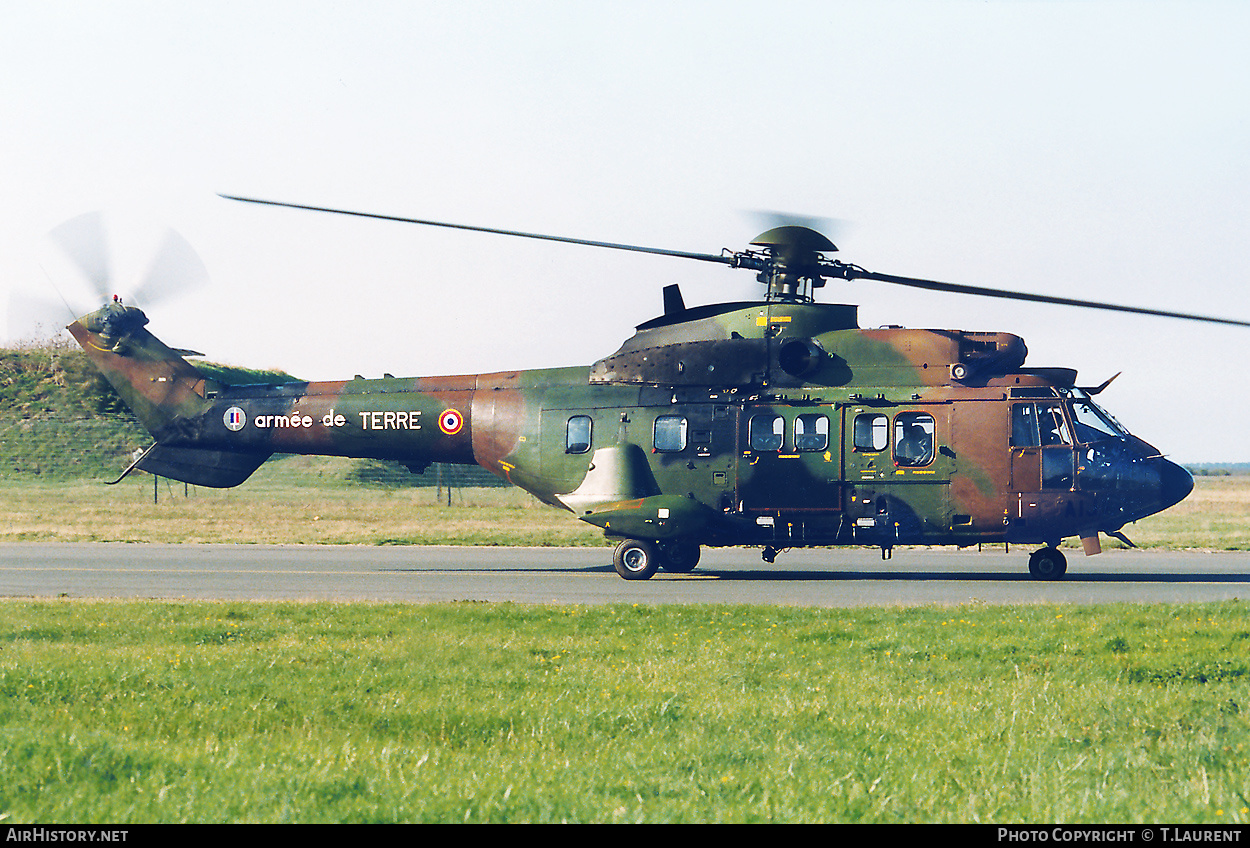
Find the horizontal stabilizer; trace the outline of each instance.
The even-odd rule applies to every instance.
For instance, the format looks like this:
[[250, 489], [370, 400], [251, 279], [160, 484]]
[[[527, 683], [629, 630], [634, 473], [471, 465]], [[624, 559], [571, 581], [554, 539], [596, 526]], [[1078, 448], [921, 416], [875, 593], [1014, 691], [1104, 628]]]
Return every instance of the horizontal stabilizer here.
[[169, 478], [195, 485], [216, 488], [228, 488], [242, 484], [271, 454], [267, 452], [249, 453], [185, 447], [173, 447], [157, 444], [141, 457], [134, 466], [139, 469], [155, 475]]

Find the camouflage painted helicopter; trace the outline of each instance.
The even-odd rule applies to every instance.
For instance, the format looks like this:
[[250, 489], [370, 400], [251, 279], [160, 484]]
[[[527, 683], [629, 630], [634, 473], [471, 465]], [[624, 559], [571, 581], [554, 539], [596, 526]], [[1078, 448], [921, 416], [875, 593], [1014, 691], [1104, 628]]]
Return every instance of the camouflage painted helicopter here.
[[1092, 398], [1104, 387], [1078, 388], [1070, 368], [1025, 368], [1025, 341], [1009, 333], [894, 328], [860, 329], [855, 305], [815, 304], [812, 294], [830, 278], [875, 280], [935, 290], [1249, 326], [1246, 322], [877, 274], [824, 256], [837, 247], [808, 226], [778, 226], [758, 236], [747, 251], [702, 254], [225, 196], [232, 200], [672, 256], [754, 270], [767, 289], [763, 300], [687, 307], [676, 285], [664, 288], [664, 314], [641, 324], [616, 352], [588, 366], [452, 376], [242, 385], [217, 383], [146, 331], [143, 311], [112, 301], [67, 328], [156, 440], [130, 467], [198, 485], [227, 488], [243, 483], [273, 452], [390, 459], [418, 473], [432, 462], [478, 464], [551, 505], [565, 509], [619, 541], [613, 556], [617, 573], [631, 580], [694, 569], [703, 546], [757, 546], [770, 564], [783, 549], [816, 546], [876, 546], [887, 559], [899, 545], [1039, 544], [1028, 565], [1038, 579], [1057, 579], [1067, 571], [1060, 540], [1079, 537], [1086, 555], [1100, 552], [1100, 533], [1128, 542], [1122, 527], [1181, 501], [1192, 490], [1192, 476], [1115, 421]]

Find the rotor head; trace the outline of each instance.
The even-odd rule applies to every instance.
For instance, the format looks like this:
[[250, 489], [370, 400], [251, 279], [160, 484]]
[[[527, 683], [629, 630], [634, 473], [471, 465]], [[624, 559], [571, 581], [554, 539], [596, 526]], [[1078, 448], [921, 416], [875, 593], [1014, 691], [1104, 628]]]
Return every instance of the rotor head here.
[[837, 251], [837, 247], [824, 235], [809, 227], [797, 225], [784, 225], [770, 229], [753, 239], [751, 244], [765, 249], [761, 252], [769, 258], [760, 269], [759, 280], [768, 286], [767, 300], [796, 301], [812, 301], [812, 289], [821, 287], [826, 283], [821, 273], [824, 253]]

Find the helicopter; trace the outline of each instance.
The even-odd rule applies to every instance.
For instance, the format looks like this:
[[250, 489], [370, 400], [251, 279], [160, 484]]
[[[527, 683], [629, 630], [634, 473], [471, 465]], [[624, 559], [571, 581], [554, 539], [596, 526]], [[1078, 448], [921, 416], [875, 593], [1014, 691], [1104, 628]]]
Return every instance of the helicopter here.
[[663, 255], [753, 271], [765, 288], [763, 299], [687, 306], [677, 284], [663, 287], [663, 314], [641, 323], [616, 351], [587, 366], [442, 376], [232, 386], [210, 378], [146, 330], [147, 315], [115, 298], [67, 328], [155, 440], [117, 480], [137, 469], [204, 487], [237, 487], [275, 452], [395, 460], [417, 474], [433, 462], [473, 464], [598, 528], [615, 544], [613, 567], [627, 581], [694, 570], [704, 547], [757, 546], [768, 564], [787, 548], [875, 546], [887, 560], [899, 545], [1040, 544], [1028, 559], [1029, 573], [1038, 580], [1060, 579], [1068, 569], [1060, 542], [1076, 537], [1086, 556], [1101, 552], [1100, 534], [1131, 545], [1122, 528], [1182, 501], [1194, 488], [1191, 474], [1122, 426], [1094, 400], [1107, 385], [1080, 387], [1074, 369], [1025, 367], [1026, 344], [1014, 333], [890, 327], [861, 329], [856, 305], [816, 303], [815, 294], [829, 279], [872, 280], [932, 290], [1244, 326], [1250, 322], [881, 274], [825, 256], [838, 250], [826, 236], [806, 225], [782, 224], [758, 235], [745, 250], [700, 253], [418, 219], [222, 194], [237, 202]]

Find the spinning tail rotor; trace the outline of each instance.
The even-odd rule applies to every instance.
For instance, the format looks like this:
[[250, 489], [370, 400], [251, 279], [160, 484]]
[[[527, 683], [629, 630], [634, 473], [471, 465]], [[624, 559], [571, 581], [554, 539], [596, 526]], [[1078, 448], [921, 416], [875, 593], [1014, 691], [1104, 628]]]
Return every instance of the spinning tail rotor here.
[[173, 230], [165, 232], [145, 272], [135, 281], [118, 280], [112, 266], [110, 244], [103, 216], [100, 212], [91, 212], [72, 219], [58, 226], [49, 233], [49, 238], [76, 269], [89, 290], [90, 305], [62, 297], [58, 300], [15, 293], [10, 298], [8, 312], [8, 333], [10, 338], [28, 337], [60, 326], [82, 314], [105, 305], [122, 303], [150, 308], [203, 286], [208, 282], [208, 273], [202, 261], [187, 241]]

